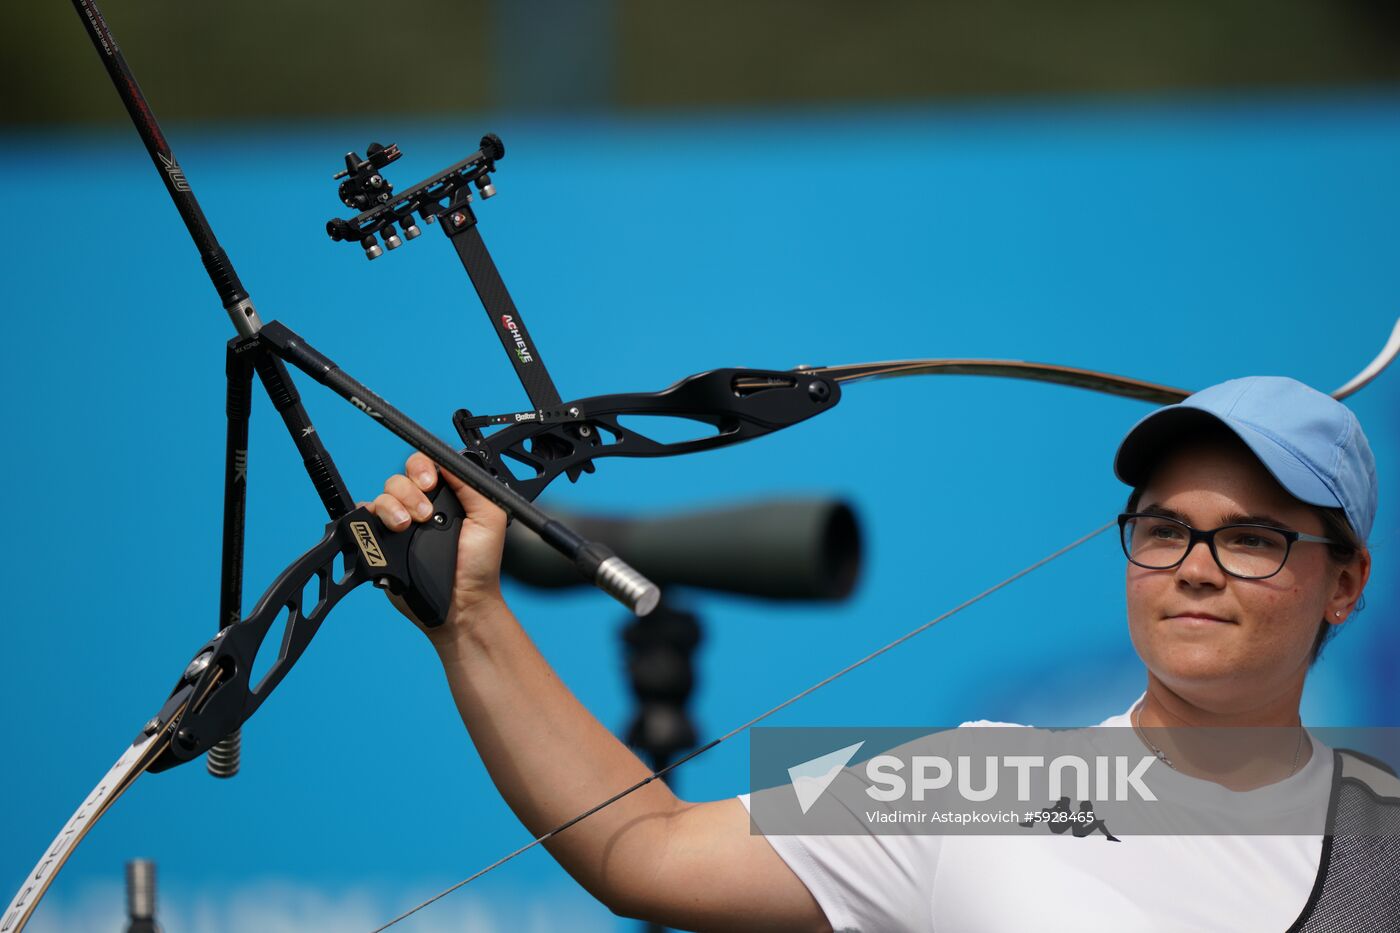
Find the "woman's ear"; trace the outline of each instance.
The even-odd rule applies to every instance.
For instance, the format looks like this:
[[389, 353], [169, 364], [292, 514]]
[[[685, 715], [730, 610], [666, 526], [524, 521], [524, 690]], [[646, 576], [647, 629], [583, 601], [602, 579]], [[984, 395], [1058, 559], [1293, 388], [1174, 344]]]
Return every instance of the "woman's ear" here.
[[1339, 624], [1346, 620], [1355, 610], [1369, 578], [1371, 567], [1371, 557], [1367, 548], [1363, 547], [1358, 549], [1353, 559], [1342, 567], [1332, 596], [1328, 603], [1326, 621], [1332, 624]]

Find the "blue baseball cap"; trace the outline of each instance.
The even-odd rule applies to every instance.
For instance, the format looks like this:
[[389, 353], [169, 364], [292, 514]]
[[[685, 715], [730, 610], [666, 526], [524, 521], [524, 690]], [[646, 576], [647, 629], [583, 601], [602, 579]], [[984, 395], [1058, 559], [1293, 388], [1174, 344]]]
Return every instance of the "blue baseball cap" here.
[[1255, 376], [1230, 380], [1199, 391], [1179, 403], [1161, 408], [1139, 421], [1127, 434], [1116, 453], [1115, 472], [1119, 479], [1133, 487], [1143, 486], [1164, 452], [1210, 422], [1220, 423], [1239, 437], [1285, 490], [1304, 503], [1343, 510], [1353, 530], [1364, 543], [1369, 536], [1378, 504], [1375, 459], [1357, 417], [1340, 401], [1287, 377]]

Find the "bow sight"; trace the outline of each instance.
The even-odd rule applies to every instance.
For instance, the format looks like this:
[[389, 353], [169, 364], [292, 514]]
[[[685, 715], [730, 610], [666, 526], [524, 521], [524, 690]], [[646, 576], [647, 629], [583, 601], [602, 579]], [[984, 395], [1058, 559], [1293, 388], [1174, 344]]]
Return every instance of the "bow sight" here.
[[[377, 237], [391, 250], [401, 245], [398, 229], [411, 239], [421, 231], [415, 217], [427, 224], [440, 220], [533, 407], [528, 410], [479, 417], [464, 407], [456, 410], [452, 419], [468, 454], [478, 460], [490, 474], [532, 501], [561, 473], [573, 481], [594, 469], [593, 460], [606, 456], [653, 457], [696, 452], [743, 441], [792, 425], [831, 408], [841, 397], [835, 378], [790, 371], [724, 369], [693, 375], [660, 392], [619, 394], [563, 401], [524, 322], [483, 241], [472, 205], [474, 190], [485, 200], [497, 192], [491, 177], [505, 150], [499, 136], [486, 134], [477, 152], [396, 195], [381, 170], [403, 155], [397, 145], [370, 144], [367, 158], [348, 152], [338, 194], [343, 203], [362, 212], [352, 217], [327, 221], [326, 232], [336, 242], [358, 242], [371, 260], [382, 254]], [[622, 416], [679, 418], [696, 422], [698, 436], [686, 441], [661, 442], [619, 420]], [[442, 574], [419, 587], [450, 587], [451, 551], [436, 556], [444, 561]], [[452, 522], [459, 518], [454, 497], [439, 490], [437, 505]], [[488, 436], [482, 429], [501, 428]]]
[[403, 245], [395, 226], [401, 227], [407, 240], [416, 238], [422, 231], [413, 218], [416, 213], [426, 225], [434, 223], [438, 216], [446, 212], [460, 225], [470, 215], [471, 185], [475, 185], [484, 200], [496, 193], [490, 177], [495, 162], [504, 156], [504, 146], [494, 133], [482, 137], [478, 152], [396, 196], [380, 170], [403, 155], [397, 145], [370, 144], [364, 159], [354, 152], [346, 153], [346, 169], [333, 177], [344, 180], [337, 191], [345, 206], [362, 212], [349, 220], [333, 219], [327, 223], [327, 233], [336, 241], [358, 241], [371, 261], [384, 253], [376, 238], [382, 236], [386, 247], [391, 250]]

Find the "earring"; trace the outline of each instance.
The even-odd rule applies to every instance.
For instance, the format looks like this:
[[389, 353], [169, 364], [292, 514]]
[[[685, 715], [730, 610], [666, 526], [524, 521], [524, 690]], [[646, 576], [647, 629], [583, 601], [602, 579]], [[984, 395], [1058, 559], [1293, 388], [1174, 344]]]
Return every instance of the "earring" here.
[[1342, 618], [1342, 612], [1340, 611], [1335, 611], [1334, 615], [1338, 618]]

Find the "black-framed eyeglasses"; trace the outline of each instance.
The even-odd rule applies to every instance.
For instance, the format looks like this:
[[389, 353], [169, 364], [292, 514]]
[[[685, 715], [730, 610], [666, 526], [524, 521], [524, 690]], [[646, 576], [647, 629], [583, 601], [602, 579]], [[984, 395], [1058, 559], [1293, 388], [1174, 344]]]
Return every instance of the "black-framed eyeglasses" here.
[[1178, 567], [1198, 542], [1205, 542], [1220, 569], [1231, 576], [1256, 580], [1272, 577], [1282, 569], [1295, 543], [1302, 542], [1329, 544], [1337, 543], [1328, 538], [1260, 524], [1230, 524], [1207, 530], [1196, 529], [1177, 519], [1150, 513], [1125, 513], [1118, 516], [1122, 548], [1129, 561], [1145, 569], [1164, 570]]

